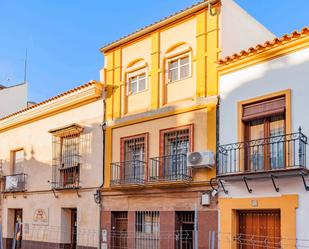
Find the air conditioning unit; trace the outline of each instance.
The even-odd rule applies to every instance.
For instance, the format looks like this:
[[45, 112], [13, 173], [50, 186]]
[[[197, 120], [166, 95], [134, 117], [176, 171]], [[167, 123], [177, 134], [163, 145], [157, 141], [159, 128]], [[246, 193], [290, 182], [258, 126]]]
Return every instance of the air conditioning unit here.
[[202, 152], [192, 152], [187, 154], [187, 163], [188, 167], [197, 168], [212, 168], [215, 164], [214, 153], [210, 151], [206, 151]]

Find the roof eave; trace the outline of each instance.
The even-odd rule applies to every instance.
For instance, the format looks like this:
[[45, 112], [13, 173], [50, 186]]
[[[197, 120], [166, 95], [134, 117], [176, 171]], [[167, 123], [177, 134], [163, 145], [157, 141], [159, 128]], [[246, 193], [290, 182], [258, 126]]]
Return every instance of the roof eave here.
[[203, 2], [201, 2], [192, 7], [180, 12], [173, 15], [155, 23], [130, 34], [118, 40], [100, 48], [100, 51], [103, 53], [128, 42], [142, 36], [161, 28], [162, 27], [185, 17], [201, 10], [205, 8], [210, 4], [214, 4], [220, 2], [220, 0], [207, 0]]

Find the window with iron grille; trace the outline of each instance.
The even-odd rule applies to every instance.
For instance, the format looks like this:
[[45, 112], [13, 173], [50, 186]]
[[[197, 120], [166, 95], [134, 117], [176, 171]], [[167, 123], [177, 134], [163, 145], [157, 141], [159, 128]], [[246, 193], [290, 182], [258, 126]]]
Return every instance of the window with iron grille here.
[[137, 211], [136, 214], [135, 230], [136, 236], [135, 235], [136, 241], [135, 245], [136, 244], [135, 248], [138, 249], [147, 248], [151, 249], [155, 249], [160, 248], [160, 228], [159, 211]]
[[124, 153], [120, 156], [122, 157], [123, 161], [135, 161], [133, 160], [145, 161], [146, 145], [146, 134], [142, 134], [144, 135], [138, 135], [133, 137], [127, 138], [122, 138], [122, 153]]
[[121, 161], [120, 165], [122, 169], [121, 170], [121, 174], [124, 179], [126, 183], [132, 182], [136, 183], [145, 180], [145, 167], [147, 159], [147, 149], [148, 133], [138, 135], [121, 139]]
[[166, 130], [161, 132], [161, 146], [163, 146], [163, 156], [177, 155], [182, 154], [187, 154], [191, 149], [191, 139], [193, 130], [192, 129], [192, 125], [191, 125], [180, 128]]
[[61, 155], [60, 176], [60, 180], [64, 187], [66, 187], [78, 185], [79, 181], [80, 161], [80, 153], [79, 149], [80, 145], [80, 134], [76, 134], [68, 136], [64, 137], [61, 137]]
[[187, 166], [187, 153], [191, 151], [193, 146], [192, 137], [193, 139], [193, 125], [189, 125], [165, 130], [161, 130], [160, 135], [160, 156], [159, 160], [152, 160], [152, 171], [151, 176], [155, 171], [155, 174], [164, 180], [183, 180], [188, 178], [190, 173]]
[[79, 187], [80, 179], [81, 155], [81, 127], [74, 125], [62, 130], [51, 131], [53, 134], [53, 188], [74, 188]]

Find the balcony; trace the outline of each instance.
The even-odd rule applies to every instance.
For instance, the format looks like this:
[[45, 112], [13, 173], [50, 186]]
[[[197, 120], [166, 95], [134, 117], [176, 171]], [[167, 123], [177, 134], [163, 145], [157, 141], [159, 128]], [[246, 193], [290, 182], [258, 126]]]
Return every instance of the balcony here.
[[138, 160], [134, 160], [132, 161], [127, 161], [121, 162], [111, 163], [111, 176], [110, 185], [112, 186], [133, 185], [141, 185], [145, 184], [145, 180], [146, 162]]
[[8, 175], [3, 177], [4, 181], [4, 191], [2, 191], [6, 193], [19, 192], [25, 192], [26, 190], [26, 184], [27, 174], [22, 173], [20, 174]]
[[77, 189], [81, 188], [80, 181], [80, 164], [78, 163], [77, 162], [76, 166], [70, 166], [70, 167], [64, 164], [62, 164], [60, 168], [58, 166], [54, 166], [53, 169], [53, 180], [51, 184], [52, 189], [60, 190], [71, 189]]
[[170, 155], [166, 156], [156, 157], [150, 159], [151, 163], [149, 169], [148, 176], [148, 180], [150, 183], [161, 182], [188, 182], [192, 180], [191, 170], [187, 166], [187, 154], [176, 154], [174, 155]]
[[301, 174], [309, 172], [306, 166], [306, 155], [307, 137], [299, 129], [299, 132], [275, 136], [244, 142], [222, 145], [218, 147], [218, 166], [217, 170], [218, 176], [224, 178], [234, 177], [235, 180], [239, 175], [242, 179], [245, 176], [269, 175], [274, 176], [278, 175]]

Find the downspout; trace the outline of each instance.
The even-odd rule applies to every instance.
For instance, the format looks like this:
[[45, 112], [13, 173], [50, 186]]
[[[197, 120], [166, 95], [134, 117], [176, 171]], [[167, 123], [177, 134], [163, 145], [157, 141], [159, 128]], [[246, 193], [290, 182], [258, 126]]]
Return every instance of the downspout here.
[[217, 165], [216, 170], [216, 174], [218, 174], [218, 167], [219, 159], [218, 154], [220, 142], [220, 97], [219, 94], [217, 98], [216, 115], [216, 167]]
[[102, 202], [101, 189], [104, 185], [105, 173], [105, 148], [106, 120], [106, 110], [105, 91], [102, 95], [103, 99], [103, 123], [101, 124], [102, 134], [102, 184], [96, 189], [95, 198], [96, 203], [99, 205], [99, 217], [98, 236], [98, 248], [101, 249], [102, 234], [101, 231], [102, 227], [101, 226], [102, 220], [101, 216], [102, 210]]

